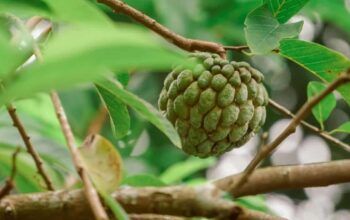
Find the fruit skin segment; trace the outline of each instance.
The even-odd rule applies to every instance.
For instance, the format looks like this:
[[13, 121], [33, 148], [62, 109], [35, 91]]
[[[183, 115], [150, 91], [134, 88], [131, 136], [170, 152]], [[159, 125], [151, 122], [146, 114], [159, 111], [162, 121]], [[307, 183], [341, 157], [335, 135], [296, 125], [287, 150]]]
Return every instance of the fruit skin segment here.
[[268, 94], [265, 87], [262, 82], [264, 78], [263, 74], [245, 62], [229, 62], [216, 54], [204, 53], [195, 53], [191, 55], [191, 59], [195, 59], [197, 63], [192, 69], [183, 67], [176, 67], [166, 78], [158, 102], [159, 108], [163, 114], [175, 127], [181, 138], [183, 151], [189, 154], [203, 158], [207, 157], [220, 155], [234, 148], [239, 147], [246, 143], [261, 127], [265, 123], [266, 115], [266, 106], [268, 103]]

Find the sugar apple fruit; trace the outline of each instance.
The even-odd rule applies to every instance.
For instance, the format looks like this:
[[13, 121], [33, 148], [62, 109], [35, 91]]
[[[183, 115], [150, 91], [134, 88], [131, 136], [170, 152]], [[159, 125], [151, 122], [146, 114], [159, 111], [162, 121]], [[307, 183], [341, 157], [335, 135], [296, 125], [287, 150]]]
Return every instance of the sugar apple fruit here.
[[200, 157], [206, 157], [215, 155], [219, 155], [245, 143], [258, 131], [265, 122], [266, 114], [266, 106], [268, 102], [268, 94], [262, 82], [263, 78], [262, 73], [255, 69], [245, 62], [230, 62], [221, 58], [218, 54], [200, 53], [191, 54], [191, 59], [195, 59], [198, 64], [192, 68], [176, 67], [166, 78], [158, 102], [159, 108], [166, 117], [175, 127], [181, 138], [183, 150], [189, 154]]

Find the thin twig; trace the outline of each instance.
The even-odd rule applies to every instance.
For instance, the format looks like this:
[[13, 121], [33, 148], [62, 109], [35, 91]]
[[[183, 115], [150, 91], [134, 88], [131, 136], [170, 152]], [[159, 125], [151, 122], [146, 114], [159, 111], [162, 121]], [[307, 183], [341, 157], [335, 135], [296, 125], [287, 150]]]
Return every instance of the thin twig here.
[[235, 188], [241, 187], [243, 183], [245, 183], [248, 178], [254, 170], [260, 163], [264, 159], [275, 149], [291, 134], [295, 132], [296, 128], [300, 123], [311, 111], [314, 106], [318, 104], [321, 100], [340, 86], [350, 81], [350, 74], [349, 72], [339, 75], [339, 77], [329, 85], [326, 89], [316, 96], [315, 96], [303, 105], [289, 124], [282, 132], [278, 137], [269, 144], [263, 146], [246, 168], [241, 178], [235, 183]]
[[52, 182], [49, 177], [49, 176], [44, 169], [42, 160], [40, 156], [32, 144], [30, 140], [30, 138], [25, 129], [21, 121], [16, 113], [16, 109], [12, 104], [8, 104], [7, 106], [7, 110], [13, 122], [13, 124], [17, 129], [24, 143], [28, 153], [30, 154], [33, 159], [37, 169], [37, 172], [40, 174], [44, 181], [48, 190], [54, 190], [54, 188]]
[[84, 184], [84, 191], [91, 208], [97, 220], [102, 220], [109, 219], [102, 205], [97, 193], [90, 180], [87, 173], [83, 168], [81, 159], [78, 152], [74, 137], [64, 110], [58, 95], [54, 90], [50, 95], [53, 103], [56, 114], [61, 126], [62, 131], [64, 135], [69, 149], [76, 169]]
[[[66, 141], [73, 160], [73, 162], [77, 172], [81, 178], [84, 185], [84, 189], [85, 195], [87, 199], [95, 217], [98, 220], [107, 220], [109, 219], [107, 214], [103, 207], [103, 206], [97, 192], [89, 178], [88, 174], [84, 168], [83, 169], [82, 161], [75, 142], [74, 136], [69, 123], [65, 112], [59, 97], [56, 91], [51, 91], [50, 95], [56, 114]], [[39, 47], [36, 43], [33, 47], [34, 54], [39, 62], [43, 62], [43, 57]], [[46, 30], [52, 30], [51, 29]]]
[[[330, 135], [328, 132], [324, 131], [323, 131], [317, 127], [308, 123], [308, 122], [302, 120], [300, 123], [300, 124], [319, 135], [320, 136], [332, 143], [339, 146], [345, 150], [345, 151], [350, 152], [350, 145], [349, 145]], [[290, 111], [284, 107], [273, 100], [271, 99], [269, 99], [269, 104], [278, 111], [282, 113], [287, 116], [292, 117], [290, 118], [295, 118], [295, 115]]]
[[106, 107], [102, 104], [99, 109], [95, 116], [88, 127], [86, 134], [86, 136], [88, 136], [92, 134], [96, 134], [100, 133], [101, 130], [105, 121], [106, 121], [108, 115], [108, 111]]
[[76, 146], [74, 137], [64, 110], [58, 95], [54, 90], [50, 95], [53, 103], [56, 114], [61, 126], [62, 131], [64, 135], [76, 169], [83, 182], [85, 195], [94, 214], [97, 220], [107, 220], [108, 216], [105, 211], [102, 205], [99, 197], [97, 192], [93, 186], [91, 182], [87, 173], [83, 167], [81, 158]]
[[190, 52], [197, 51], [201, 51], [217, 53], [223, 57], [226, 57], [226, 52], [222, 45], [214, 42], [186, 38], [173, 32], [156, 21], [148, 16], [132, 7], [121, 1], [117, 0], [99, 0], [97, 1], [112, 8], [115, 13], [122, 13], [127, 15], [148, 28], [158, 34], [171, 43], [182, 49]]
[[17, 155], [19, 154], [20, 150], [20, 148], [17, 148], [13, 154], [12, 157], [12, 167], [11, 172], [9, 178], [5, 181], [5, 185], [0, 189], [0, 201], [4, 196], [8, 195], [13, 188], [14, 186], [14, 180], [16, 173], [16, 163]]
[[230, 50], [234, 51], [241, 52], [245, 50], [249, 49], [249, 46], [245, 45], [240, 45], [242, 46], [223, 46], [225, 50]]

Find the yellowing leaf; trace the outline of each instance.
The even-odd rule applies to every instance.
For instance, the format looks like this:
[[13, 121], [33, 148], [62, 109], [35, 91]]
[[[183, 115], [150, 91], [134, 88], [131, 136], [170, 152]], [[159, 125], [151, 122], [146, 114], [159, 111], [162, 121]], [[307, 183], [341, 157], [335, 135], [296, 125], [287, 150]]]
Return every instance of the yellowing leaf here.
[[120, 155], [114, 146], [105, 138], [99, 135], [92, 135], [87, 137], [82, 147], [78, 148], [83, 161], [83, 165], [92, 180], [98, 191], [102, 191], [108, 193], [110, 193], [116, 190], [118, 186], [121, 179], [122, 169], [122, 160]]

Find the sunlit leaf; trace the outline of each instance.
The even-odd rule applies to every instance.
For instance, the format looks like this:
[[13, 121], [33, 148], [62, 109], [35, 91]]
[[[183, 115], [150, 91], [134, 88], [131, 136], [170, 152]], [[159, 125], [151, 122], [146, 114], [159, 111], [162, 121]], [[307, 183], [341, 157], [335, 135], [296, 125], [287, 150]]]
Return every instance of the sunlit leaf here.
[[330, 133], [346, 133], [350, 134], [350, 121], [346, 122], [337, 128], [331, 131]]
[[170, 122], [166, 118], [161, 115], [159, 111], [154, 108], [153, 106], [141, 99], [135, 95], [122, 88], [122, 86], [116, 82], [109, 80], [104, 80], [97, 82], [98, 86], [103, 88], [108, 91], [115, 96], [115, 98], [119, 100], [133, 109], [139, 114], [154, 125], [164, 133], [172, 142], [177, 147], [181, 148], [181, 143], [180, 138], [178, 134]]
[[139, 175], [135, 175], [127, 177], [122, 181], [122, 185], [126, 185], [136, 187], [155, 186], [166, 186], [166, 185], [163, 181], [156, 177], [152, 175], [146, 174], [137, 174]]
[[279, 45], [279, 41], [285, 38], [292, 38], [297, 36], [301, 30], [303, 22], [300, 22], [288, 24], [280, 24], [276, 18], [271, 13], [266, 5], [264, 5], [249, 13], [245, 21], [245, 34], [247, 43], [252, 52], [256, 54], [265, 54], [278, 47]]
[[[335, 80], [339, 75], [341, 73], [347, 70], [350, 66], [350, 60], [343, 55], [335, 51], [318, 44], [299, 40], [289, 39], [281, 41], [280, 50], [280, 54], [290, 60], [298, 64], [309, 71], [314, 74], [321, 79], [326, 82], [331, 82]], [[348, 84], [339, 88], [338, 90], [349, 105], [350, 105], [350, 85]]]
[[48, 17], [50, 14], [50, 10], [47, 6], [43, 1], [33, 0], [1, 0], [0, 3], [0, 14], [7, 13], [11, 13], [15, 14], [19, 16], [41, 16]]
[[107, 27], [102, 25], [97, 26], [76, 26], [60, 30], [48, 44], [44, 51], [44, 62], [35, 64], [19, 72], [16, 79], [7, 85], [6, 91], [0, 97], [0, 105], [14, 98], [27, 97], [37, 92], [69, 87], [77, 83], [86, 82], [90, 82], [94, 79], [106, 74], [108, 68], [125, 71], [131, 68], [156, 69], [162, 69], [167, 68], [175, 62], [183, 61], [180, 55], [165, 50], [160, 46], [145, 32], [129, 27], [125, 27], [117, 29]]
[[192, 157], [187, 160], [182, 162], [179, 162], [171, 166], [161, 174], [160, 179], [164, 182], [168, 184], [170, 184], [178, 182], [187, 177], [199, 171], [214, 165], [215, 161], [216, 161], [215, 158], [209, 158], [203, 159]]
[[265, 0], [274, 17], [281, 23], [285, 23], [286, 22], [294, 15], [306, 5], [309, 1], [310, 0]]
[[98, 191], [102, 191], [108, 194], [111, 193], [117, 189], [122, 175], [122, 160], [117, 150], [108, 140], [103, 137], [99, 135], [92, 135], [88, 136], [84, 142], [82, 147], [78, 148], [81, 158], [82, 158], [84, 167], [87, 171]]
[[[317, 121], [319, 122], [322, 130], [324, 130], [324, 126], [323, 122], [328, 119], [328, 118], [333, 110], [336, 106], [336, 100], [335, 95], [332, 93], [327, 96], [312, 109], [312, 112]], [[316, 95], [317, 95], [327, 88], [327, 86], [322, 83], [313, 81], [315, 82], [309, 82], [307, 89], [307, 93], [308, 99], [310, 99]]]
[[90, 2], [86, 0], [73, 0], [75, 1], [67, 0], [61, 0], [57, 1], [53, 0], [43, 0], [50, 8], [53, 12], [54, 19], [63, 21], [71, 23], [94, 23], [102, 25], [106, 25], [112, 27], [113, 27], [113, 24], [109, 18], [100, 10], [96, 7]]
[[[19, 18], [12, 15], [7, 15], [0, 18], [0, 49], [0, 79], [13, 72], [17, 69], [17, 67], [23, 63], [28, 56], [28, 55], [31, 50], [32, 40], [31, 42], [31, 37], [28, 32], [24, 27]], [[16, 37], [12, 37], [12, 34], [8, 33], [11, 29], [14, 34], [15, 32]]]
[[128, 132], [130, 128], [130, 118], [128, 110], [125, 104], [120, 101], [111, 92], [103, 88], [104, 87], [97, 86], [98, 91], [106, 106], [108, 110], [111, 121], [111, 124], [114, 135], [118, 138], [125, 136]]

